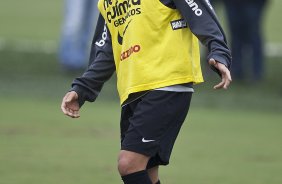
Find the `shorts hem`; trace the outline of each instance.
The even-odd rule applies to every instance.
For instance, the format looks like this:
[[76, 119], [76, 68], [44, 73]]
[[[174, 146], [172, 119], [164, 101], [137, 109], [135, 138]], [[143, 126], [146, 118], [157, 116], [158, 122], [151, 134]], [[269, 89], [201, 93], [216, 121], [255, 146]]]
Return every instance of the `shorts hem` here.
[[151, 154], [140, 149], [136, 149], [136, 148], [137, 147], [133, 148], [127, 146], [123, 146], [122, 145], [121, 150], [129, 151], [137, 153], [144, 155], [148, 157], [153, 157], [156, 153], [157, 155], [157, 151], [154, 155], [154, 153], [151, 153]]
[[[169, 161], [163, 161], [163, 160], [160, 156], [159, 152], [157, 152], [153, 154], [149, 154], [141, 150], [135, 148], [131, 148], [126, 146], [122, 146], [121, 150], [129, 151], [144, 155], [148, 157], [150, 157], [146, 169], [148, 169], [152, 168], [156, 166], [161, 166], [159, 165], [165, 166], [169, 165]], [[157, 159], [154, 157], [158, 157]]]

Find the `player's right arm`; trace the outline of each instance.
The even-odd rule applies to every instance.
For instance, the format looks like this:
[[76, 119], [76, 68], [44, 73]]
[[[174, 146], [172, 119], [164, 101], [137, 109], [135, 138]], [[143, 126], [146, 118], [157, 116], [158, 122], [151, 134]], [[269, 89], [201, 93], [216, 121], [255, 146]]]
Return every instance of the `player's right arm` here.
[[75, 79], [72, 84], [72, 88], [70, 90], [65, 96], [62, 101], [61, 108], [64, 114], [73, 118], [79, 118], [79, 108], [83, 105], [85, 101], [94, 102], [102, 88], [104, 83], [110, 78], [115, 71], [115, 67], [113, 54], [112, 47], [111, 36], [103, 18], [100, 13], [98, 20], [92, 44], [89, 62], [89, 66], [82, 76]]

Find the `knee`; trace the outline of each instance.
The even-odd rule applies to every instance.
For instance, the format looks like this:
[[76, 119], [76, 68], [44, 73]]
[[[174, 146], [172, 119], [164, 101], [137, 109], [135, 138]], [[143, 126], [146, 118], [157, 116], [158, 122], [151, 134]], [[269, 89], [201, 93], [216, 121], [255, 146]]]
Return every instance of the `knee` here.
[[121, 176], [127, 175], [132, 173], [134, 172], [134, 168], [133, 163], [132, 165], [133, 160], [131, 160], [123, 156], [120, 156], [118, 160], [118, 170]]
[[146, 156], [131, 152], [123, 151], [122, 151], [119, 156], [118, 161], [118, 170], [121, 176], [123, 176], [146, 169], [146, 164], [147, 166], [148, 159]]

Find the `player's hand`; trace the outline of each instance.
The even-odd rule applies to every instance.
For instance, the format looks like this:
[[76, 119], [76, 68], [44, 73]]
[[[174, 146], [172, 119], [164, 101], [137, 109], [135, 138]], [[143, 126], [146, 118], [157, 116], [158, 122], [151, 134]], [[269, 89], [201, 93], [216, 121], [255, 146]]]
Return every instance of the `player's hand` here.
[[65, 115], [66, 115], [73, 118], [78, 118], [80, 117], [79, 112], [80, 106], [79, 108], [78, 98], [78, 94], [76, 92], [72, 91], [70, 92], [68, 92], [64, 97], [62, 101], [61, 108], [61, 109]]
[[220, 71], [222, 77], [222, 81], [218, 84], [214, 86], [214, 89], [227, 89], [231, 82], [232, 81], [230, 72], [229, 70], [225, 65], [215, 61], [214, 59], [210, 59], [209, 62], [210, 65], [212, 65]]

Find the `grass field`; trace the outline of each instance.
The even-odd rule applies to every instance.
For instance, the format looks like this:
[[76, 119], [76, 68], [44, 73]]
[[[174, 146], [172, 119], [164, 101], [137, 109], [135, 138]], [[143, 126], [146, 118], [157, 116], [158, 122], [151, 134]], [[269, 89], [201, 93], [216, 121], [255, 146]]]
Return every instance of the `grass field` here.
[[[68, 184], [116, 184], [121, 183], [116, 167], [116, 156], [119, 150], [119, 107], [114, 78], [107, 83], [95, 104], [86, 103], [81, 112], [82, 117], [77, 120], [67, 118], [60, 111], [61, 98], [68, 89], [73, 78], [81, 74], [67, 73], [60, 68], [55, 53], [19, 52], [9, 48], [1, 48], [1, 38], [12, 43], [22, 39], [40, 41], [53, 40], [57, 41], [59, 37], [62, 5], [63, 1], [24, 0], [20, 1], [10, 0], [0, 0], [0, 98], [0, 184], [51, 184], [55, 183]], [[196, 86], [190, 112], [175, 146], [170, 166], [161, 168], [161, 177], [164, 184], [282, 184], [282, 122], [282, 93], [281, 72], [282, 65], [281, 58], [268, 58], [266, 64], [266, 77], [262, 82], [254, 84], [234, 82], [228, 91], [215, 91], [210, 88], [219, 80], [213, 73], [205, 72], [206, 83]], [[266, 33], [267, 41], [281, 43], [282, 39], [280, 35], [282, 26], [278, 22], [282, 18], [280, 14], [281, 0], [272, 0], [266, 20]]]
[[63, 13], [63, 0], [47, 0], [49, 1], [41, 0], [23, 0], [19, 1], [13, 0], [0, 0], [0, 19], [1, 25], [0, 34], [0, 38], [4, 38], [10, 41], [17, 41], [18, 39], [35, 40], [56, 40], [59, 38], [60, 26]]
[[[1, 98], [1, 107], [0, 126], [0, 144], [1, 148], [0, 157], [0, 184], [41, 184], [60, 183], [73, 184], [77, 183], [88, 184], [121, 183], [116, 170], [116, 158], [119, 148], [119, 128], [118, 124], [119, 114], [118, 103], [108, 102], [99, 102], [90, 106], [89, 104], [83, 109], [81, 120], [72, 120], [63, 116], [59, 109], [59, 101], [46, 99], [36, 100], [17, 98]], [[235, 109], [231, 111], [206, 108], [192, 108], [174, 150], [170, 167], [161, 169], [163, 182], [169, 184], [185, 184], [189, 183], [198, 184], [208, 183], [213, 184], [239, 184], [243, 183], [254, 184], [278, 184], [282, 182], [281, 172], [282, 168], [282, 149], [281, 144], [282, 134], [281, 113], [250, 111]]]

